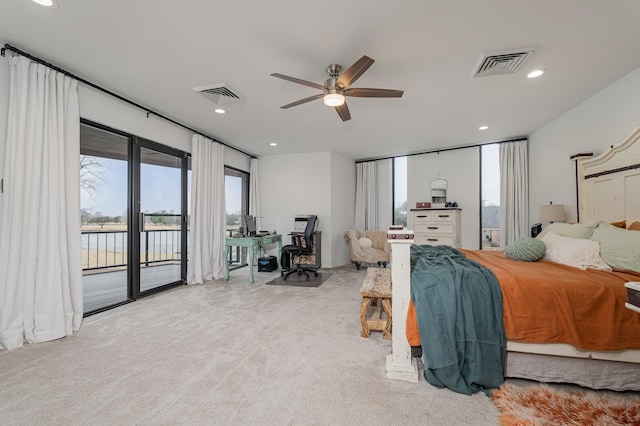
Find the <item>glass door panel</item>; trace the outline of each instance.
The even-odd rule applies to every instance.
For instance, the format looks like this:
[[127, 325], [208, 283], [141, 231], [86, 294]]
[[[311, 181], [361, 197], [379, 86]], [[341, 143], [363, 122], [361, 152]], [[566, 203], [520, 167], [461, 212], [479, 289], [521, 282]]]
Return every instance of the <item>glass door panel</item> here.
[[80, 159], [82, 266], [83, 270], [84, 312], [91, 312], [129, 300], [127, 275], [128, 261], [128, 248], [127, 201], [129, 184], [128, 179], [128, 138], [96, 127], [80, 124]]
[[140, 293], [165, 285], [181, 281], [182, 244], [181, 215], [182, 209], [182, 158], [141, 145], [140, 152], [140, 211], [138, 224], [140, 233]]
[[[235, 234], [242, 233], [242, 218], [244, 214], [248, 214], [248, 189], [249, 177], [248, 173], [229, 167], [225, 167], [225, 191], [226, 213], [226, 237], [230, 237]], [[247, 247], [232, 247], [229, 252], [229, 257], [227, 261], [230, 265], [231, 270], [247, 265]]]

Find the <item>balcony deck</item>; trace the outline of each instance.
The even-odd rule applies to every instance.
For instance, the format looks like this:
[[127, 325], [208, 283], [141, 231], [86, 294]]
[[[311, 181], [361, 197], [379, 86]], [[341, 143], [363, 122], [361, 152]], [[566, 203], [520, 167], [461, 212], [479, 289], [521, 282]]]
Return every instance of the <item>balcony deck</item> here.
[[[114, 270], [105, 270], [83, 275], [84, 301], [84, 311], [89, 312], [107, 306], [123, 302], [127, 300], [127, 273], [126, 269]], [[170, 283], [175, 282], [180, 280], [180, 263], [173, 264], [151, 265], [140, 269], [141, 277], [141, 291], [145, 291]]]

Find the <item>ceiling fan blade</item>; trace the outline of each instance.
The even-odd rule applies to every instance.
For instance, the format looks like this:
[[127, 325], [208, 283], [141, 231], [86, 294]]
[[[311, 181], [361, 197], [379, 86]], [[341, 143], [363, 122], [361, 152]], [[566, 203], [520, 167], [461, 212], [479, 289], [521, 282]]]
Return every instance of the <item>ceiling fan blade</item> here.
[[375, 61], [365, 55], [357, 61], [341, 74], [338, 79], [336, 83], [337, 86], [344, 89], [348, 87], [360, 77]]
[[324, 86], [319, 84], [300, 79], [293, 77], [292, 77], [277, 73], [273, 73], [269, 75], [279, 78], [295, 83], [315, 88], [322, 90], [324, 90]]
[[336, 106], [335, 109], [342, 120], [343, 121], [347, 121], [351, 119], [351, 117], [349, 109], [346, 102], [339, 106]]
[[367, 97], [390, 98], [397, 98], [402, 97], [404, 91], [400, 90], [385, 89], [367, 88], [351, 88], [344, 91], [345, 96], [360, 97]]
[[292, 107], [312, 101], [323, 97], [323, 96], [322, 92], [321, 94], [315, 95], [305, 98], [299, 100], [286, 105], [279, 107], [282, 109], [286, 109]]

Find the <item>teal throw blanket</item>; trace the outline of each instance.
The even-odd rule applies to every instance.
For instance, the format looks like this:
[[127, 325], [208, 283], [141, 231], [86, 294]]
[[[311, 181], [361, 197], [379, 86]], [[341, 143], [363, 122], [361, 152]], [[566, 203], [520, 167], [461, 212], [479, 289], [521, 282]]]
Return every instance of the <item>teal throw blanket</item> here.
[[438, 388], [446, 387], [457, 392], [469, 395], [480, 391], [490, 394], [491, 389], [499, 387], [503, 383], [506, 348], [506, 338], [502, 320], [503, 315], [501, 290], [495, 275], [489, 270], [473, 260], [467, 258], [459, 251], [447, 246], [422, 246], [412, 245], [411, 250], [411, 297], [415, 306], [423, 351], [424, 374], [427, 381]]

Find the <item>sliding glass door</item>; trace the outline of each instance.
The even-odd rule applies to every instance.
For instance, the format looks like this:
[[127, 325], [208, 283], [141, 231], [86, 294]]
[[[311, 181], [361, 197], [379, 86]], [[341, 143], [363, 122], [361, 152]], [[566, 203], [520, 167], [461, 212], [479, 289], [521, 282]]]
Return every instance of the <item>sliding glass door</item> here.
[[179, 282], [182, 276], [181, 271], [183, 250], [182, 245], [183, 222], [182, 205], [182, 157], [181, 152], [146, 142], [140, 142], [140, 193], [138, 214], [140, 255], [140, 291], [144, 292], [167, 284]]
[[127, 280], [129, 235], [128, 219], [128, 193], [130, 185], [128, 174], [129, 141], [127, 137], [107, 130], [81, 124], [81, 138], [80, 169], [82, 261], [84, 297], [84, 311], [88, 312], [125, 302], [129, 299], [129, 289]]
[[[242, 225], [242, 216], [249, 213], [249, 201], [248, 197], [249, 189], [249, 175], [247, 172], [230, 167], [225, 167], [226, 229], [227, 237], [231, 237], [235, 233], [239, 232]], [[232, 270], [247, 265], [247, 247], [232, 247], [227, 260]]]
[[187, 156], [184, 152], [83, 120], [81, 127], [81, 175], [82, 251], [84, 302], [84, 313], [91, 313], [134, 300], [149, 293], [180, 284], [186, 278], [187, 219]]

